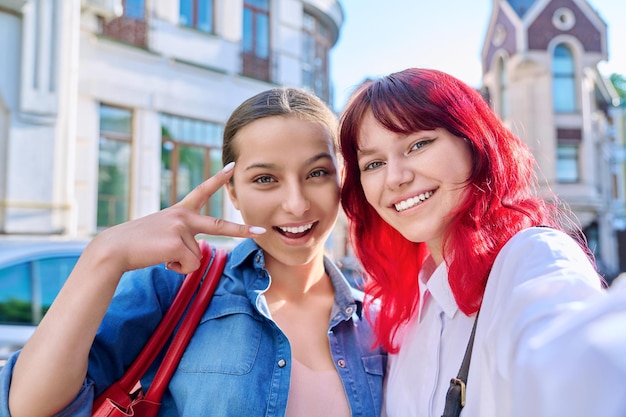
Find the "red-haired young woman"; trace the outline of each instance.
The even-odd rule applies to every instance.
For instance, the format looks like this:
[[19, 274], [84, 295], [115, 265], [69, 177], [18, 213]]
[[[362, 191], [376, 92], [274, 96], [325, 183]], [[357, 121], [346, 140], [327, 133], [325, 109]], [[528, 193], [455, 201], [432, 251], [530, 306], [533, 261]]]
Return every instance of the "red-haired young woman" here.
[[479, 310], [469, 374], [464, 416], [514, 416], [515, 402], [524, 391], [523, 380], [516, 379], [516, 370], [522, 366], [533, 340], [579, 302], [602, 292], [601, 280], [594, 267], [593, 258], [582, 241], [569, 237], [582, 235], [557, 207], [556, 198], [537, 195], [536, 163], [528, 147], [508, 130], [478, 92], [450, 75], [435, 70], [409, 69], [367, 82], [355, 92], [341, 118], [340, 141], [345, 164], [342, 204], [350, 220], [354, 247], [368, 277], [366, 291], [381, 307], [375, 325], [379, 340], [390, 353], [386, 389], [385, 412], [390, 416], [441, 416], [451, 378], [456, 378]]

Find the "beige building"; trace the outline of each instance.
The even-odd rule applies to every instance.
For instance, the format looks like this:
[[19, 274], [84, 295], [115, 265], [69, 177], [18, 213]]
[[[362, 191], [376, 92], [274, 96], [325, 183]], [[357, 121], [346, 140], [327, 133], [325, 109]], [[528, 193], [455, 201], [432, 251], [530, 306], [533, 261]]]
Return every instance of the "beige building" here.
[[[337, 40], [344, 19], [339, 0], [0, 0], [0, 234], [31, 234], [88, 237], [109, 226], [159, 210], [174, 203], [221, 166], [221, 136], [224, 123], [236, 105], [256, 93], [276, 85], [305, 87], [328, 101], [332, 95], [329, 74], [329, 52]], [[238, 214], [220, 192], [207, 205], [204, 212], [238, 222]]]
[[613, 158], [614, 147], [622, 146], [623, 134], [614, 128], [611, 113], [620, 102], [611, 83], [600, 74], [597, 68], [599, 62], [607, 59], [607, 25], [586, 0], [493, 0], [492, 13], [482, 51], [483, 81], [485, 92], [495, 109], [508, 126], [530, 146], [539, 163], [539, 176], [545, 187], [555, 191], [577, 217], [604, 273], [610, 278], [620, 270], [620, 251], [617, 226], [624, 223], [624, 162]]
[[[244, 99], [273, 85], [304, 86], [330, 101], [329, 54], [343, 26], [343, 12], [337, 0], [0, 0], [0, 233], [88, 237], [109, 226], [159, 210], [176, 201], [219, 167], [222, 127], [233, 108]], [[596, 69], [599, 61], [607, 59], [606, 24], [586, 0], [494, 0], [482, 54], [485, 88], [495, 109], [515, 132], [529, 144], [539, 161], [544, 185], [556, 191], [577, 215], [605, 273], [610, 274], [626, 269], [626, 174], [624, 170], [624, 108], [614, 107], [615, 91]], [[237, 221], [238, 214], [220, 193], [205, 207], [207, 213]], [[340, 260], [349, 248], [342, 217], [329, 247]]]

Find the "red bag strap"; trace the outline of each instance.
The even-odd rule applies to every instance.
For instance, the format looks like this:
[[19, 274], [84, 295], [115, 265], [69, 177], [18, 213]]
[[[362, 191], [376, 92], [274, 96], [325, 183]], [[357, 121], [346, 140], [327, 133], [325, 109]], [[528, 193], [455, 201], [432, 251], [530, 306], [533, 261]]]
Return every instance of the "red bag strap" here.
[[[149, 390], [152, 398], [160, 399], [202, 315], [206, 308], [223, 272], [227, 254], [224, 250], [214, 250], [205, 240], [198, 243], [203, 254], [200, 267], [195, 271], [187, 275], [168, 310], [142, 350], [122, 377], [95, 399], [93, 409], [97, 409], [108, 398], [114, 398], [121, 402], [135, 386], [161, 351], [189, 305], [189, 311], [174, 339], [161, 365]], [[190, 301], [198, 289], [198, 295], [190, 307]]]
[[[154, 402], [160, 402], [162, 397], [195, 330], [212, 297], [221, 277], [227, 257], [227, 252], [220, 249], [215, 249], [212, 257], [207, 254], [203, 257], [212, 260], [208, 268], [199, 268], [204, 274], [198, 293], [192, 304], [166, 354], [145, 396], [146, 400]], [[210, 246], [207, 251], [211, 250]]]

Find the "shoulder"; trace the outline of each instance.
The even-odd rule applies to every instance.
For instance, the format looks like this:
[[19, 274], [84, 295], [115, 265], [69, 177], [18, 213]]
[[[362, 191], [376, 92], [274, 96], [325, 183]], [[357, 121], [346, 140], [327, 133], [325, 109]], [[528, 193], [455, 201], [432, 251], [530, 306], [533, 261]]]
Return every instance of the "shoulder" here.
[[117, 288], [114, 301], [128, 300], [128, 303], [133, 303], [133, 300], [149, 300], [156, 299], [163, 309], [166, 309], [171, 303], [186, 276], [164, 268], [164, 264], [154, 266], [128, 272], [123, 275]]
[[577, 242], [572, 237], [561, 231], [544, 227], [533, 227], [520, 231], [505, 244], [496, 258], [489, 276], [485, 297], [489, 298], [498, 294], [508, 299], [513, 294], [519, 295], [524, 294], [529, 297], [545, 297], [551, 294], [555, 295], [570, 292], [584, 298], [587, 294], [596, 292], [601, 290], [601, 279], [590, 259]]
[[548, 227], [540, 227], [532, 227], [524, 229], [518, 232], [510, 238], [503, 248], [503, 250], [508, 247], [513, 247], [517, 245], [531, 244], [532, 245], [538, 244], [559, 246], [566, 245], [579, 247], [578, 243], [570, 236], [563, 231]]
[[558, 230], [546, 227], [532, 227], [523, 230], [514, 235], [502, 248], [496, 259], [495, 264], [506, 262], [507, 264], [542, 265], [560, 259], [575, 264], [584, 265], [586, 270], [593, 267], [587, 255], [583, 250], [577, 241], [567, 234]]
[[533, 227], [518, 232], [503, 246], [492, 267], [487, 283], [480, 311], [480, 317], [476, 337], [481, 339], [493, 356], [503, 375], [509, 373], [514, 359], [514, 352], [519, 352], [533, 336], [556, 323], [569, 312], [578, 310], [582, 304], [603, 292], [601, 279], [594, 266], [577, 241], [562, 231], [543, 227]]

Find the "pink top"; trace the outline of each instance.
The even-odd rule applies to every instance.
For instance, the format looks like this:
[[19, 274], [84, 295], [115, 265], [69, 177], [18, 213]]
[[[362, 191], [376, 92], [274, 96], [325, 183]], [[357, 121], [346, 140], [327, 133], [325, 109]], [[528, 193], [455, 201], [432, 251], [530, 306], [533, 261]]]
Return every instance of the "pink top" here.
[[342, 382], [336, 370], [330, 370], [316, 371], [311, 369], [294, 359], [292, 364], [290, 389], [285, 417], [299, 417], [303, 416], [312, 417], [348, 417], [352, 415]]

